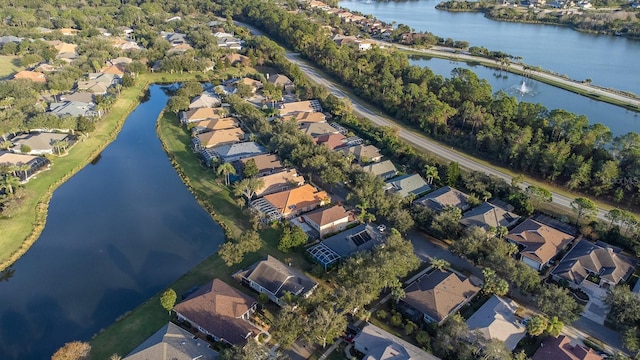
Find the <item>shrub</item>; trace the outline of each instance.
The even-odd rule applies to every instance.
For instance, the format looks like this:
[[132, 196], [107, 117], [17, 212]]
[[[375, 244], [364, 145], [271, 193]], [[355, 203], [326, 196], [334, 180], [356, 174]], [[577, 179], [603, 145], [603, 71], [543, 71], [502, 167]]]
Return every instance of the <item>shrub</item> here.
[[418, 344], [422, 347], [427, 347], [427, 349], [430, 345], [431, 338], [428, 332], [423, 330], [422, 330], [415, 332], [415, 339]]
[[33, 150], [27, 145], [23, 144], [22, 146], [21, 144], [20, 151], [23, 153], [29, 153]]
[[383, 320], [387, 319], [389, 314], [384, 310], [381, 309], [376, 312], [376, 316], [380, 319]]
[[397, 327], [401, 326], [402, 322], [402, 316], [398, 313], [397, 313], [390, 317], [390, 323], [392, 326]]

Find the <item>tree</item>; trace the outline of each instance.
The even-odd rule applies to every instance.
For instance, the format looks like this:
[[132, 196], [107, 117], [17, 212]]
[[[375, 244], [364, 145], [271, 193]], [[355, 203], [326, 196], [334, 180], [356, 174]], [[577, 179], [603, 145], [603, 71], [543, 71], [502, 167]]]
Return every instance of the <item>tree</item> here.
[[14, 194], [15, 192], [16, 187], [20, 185], [20, 181], [18, 177], [12, 175], [6, 174], [0, 181], [0, 187], [5, 187], [9, 195], [10, 194]]
[[527, 333], [532, 336], [538, 336], [542, 334], [546, 330], [548, 326], [548, 321], [543, 315], [537, 315], [532, 317], [526, 325]]
[[609, 305], [610, 307], [609, 317], [617, 323], [628, 327], [636, 325], [640, 323], [640, 299], [631, 291], [629, 285], [622, 284], [617, 286], [609, 293], [605, 299], [605, 303]]
[[443, 209], [439, 214], [434, 217], [431, 225], [431, 229], [441, 236], [445, 237], [455, 237], [459, 230], [459, 222], [462, 217], [462, 212], [460, 208], [453, 206], [448, 206]]
[[28, 172], [31, 168], [32, 167], [28, 164], [24, 164], [20, 163], [22, 164], [18, 164], [16, 170], [22, 172], [22, 179], [26, 181], [28, 173]]
[[430, 260], [430, 264], [434, 269], [441, 270], [445, 270], [449, 268], [450, 267], [450, 263], [448, 261], [434, 257]]
[[545, 188], [533, 185], [530, 185], [526, 188], [525, 193], [530, 199], [533, 206], [538, 210], [542, 203], [548, 203], [552, 201], [552, 195], [550, 191]]
[[244, 256], [244, 252], [240, 246], [236, 243], [231, 241], [224, 242], [226, 243], [221, 244], [218, 250], [218, 253], [228, 267], [238, 263], [242, 261]]
[[258, 178], [248, 177], [250, 178], [245, 178], [236, 183], [234, 188], [234, 192], [237, 197], [243, 195], [247, 198], [247, 203], [249, 203], [258, 190], [264, 187], [264, 181], [262, 178]]
[[77, 341], [67, 343], [53, 354], [51, 358], [53, 360], [82, 360], [89, 359], [89, 355], [91, 347], [88, 343]]
[[308, 236], [300, 227], [287, 224], [284, 228], [278, 245], [278, 249], [283, 252], [287, 253], [290, 249], [307, 244]]
[[425, 176], [428, 184], [432, 184], [433, 180], [439, 180], [438, 170], [437, 166], [425, 165]]
[[553, 316], [549, 319], [548, 324], [546, 331], [551, 336], [555, 337], [559, 336], [564, 326], [564, 324], [559, 320], [557, 316]]
[[274, 359], [272, 360], [282, 359], [278, 354], [277, 358], [270, 357], [269, 353], [269, 349], [264, 346], [259, 344], [255, 341], [250, 339], [245, 346], [240, 346], [236, 345], [221, 352], [220, 357], [221, 360], [261, 360]]
[[67, 140], [55, 140], [52, 145], [58, 155], [59, 154], [66, 153], [66, 150], [69, 144]]
[[236, 94], [241, 97], [243, 98], [247, 98], [253, 95], [253, 90], [251, 86], [247, 84], [241, 83], [237, 85], [236, 90]]
[[169, 100], [167, 104], [167, 109], [170, 111], [174, 112], [176, 114], [180, 111], [188, 109], [190, 104], [189, 98], [188, 98], [184, 96], [174, 96], [169, 99]]
[[230, 174], [235, 175], [236, 171], [234, 167], [229, 163], [223, 163], [218, 166], [217, 170], [217, 174], [219, 175], [223, 175], [225, 179], [225, 185], [229, 186], [230, 178], [229, 180]]
[[446, 175], [444, 179], [447, 185], [452, 186], [456, 186], [459, 179], [460, 179], [461, 173], [459, 165], [457, 162], [450, 162], [446, 168]]
[[319, 307], [309, 315], [306, 330], [303, 336], [308, 343], [317, 343], [321, 344], [323, 348], [329, 343], [342, 334], [348, 323], [346, 317], [338, 313], [332, 308], [328, 308], [323, 305]]
[[631, 327], [626, 329], [623, 335], [623, 343], [624, 347], [633, 352], [636, 353], [640, 350], [640, 340], [638, 337], [638, 327]]
[[509, 286], [507, 282], [503, 279], [497, 276], [496, 272], [490, 268], [486, 268], [482, 270], [484, 278], [484, 284], [482, 290], [483, 294], [494, 294], [500, 296], [504, 295], [509, 291]]
[[269, 330], [274, 339], [283, 349], [289, 349], [295, 341], [304, 331], [304, 323], [303, 318], [300, 313], [290, 306], [285, 306], [274, 320], [272, 325]]
[[243, 171], [243, 175], [245, 178], [249, 177], [253, 177], [258, 174], [259, 170], [256, 163], [255, 159], [250, 159], [244, 164]]
[[580, 221], [583, 216], [589, 217], [593, 215], [597, 212], [597, 208], [594, 202], [586, 198], [581, 197], [573, 200], [570, 204], [572, 208], [576, 214], [576, 223], [578, 226]]
[[161, 303], [164, 309], [168, 311], [169, 313], [170, 314], [174, 307], [177, 299], [177, 295], [175, 291], [171, 288], [169, 288], [162, 294], [160, 299]]
[[578, 319], [583, 310], [583, 306], [581, 306], [569, 292], [568, 290], [552, 284], [545, 284], [540, 288], [536, 300], [536, 304], [540, 310], [546, 314], [551, 318], [555, 316], [564, 323], [571, 323]]

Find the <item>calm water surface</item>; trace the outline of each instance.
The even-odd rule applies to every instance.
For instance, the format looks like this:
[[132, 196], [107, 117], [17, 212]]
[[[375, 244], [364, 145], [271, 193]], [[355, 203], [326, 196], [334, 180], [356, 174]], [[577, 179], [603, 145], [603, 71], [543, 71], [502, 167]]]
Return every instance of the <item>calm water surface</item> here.
[[107, 327], [118, 317], [146, 300], [215, 251], [223, 239], [223, 231], [200, 206], [182, 183], [164, 153], [155, 131], [155, 121], [168, 99], [160, 86], [151, 86], [149, 99], [132, 112], [115, 142], [103, 151], [99, 160], [88, 166], [56, 190], [50, 204], [47, 225], [38, 241], [13, 267], [15, 275], [6, 282], [0, 283], [0, 359], [48, 359], [57, 348], [72, 340], [88, 340], [101, 329]]
[[592, 79], [594, 84], [618, 89], [640, 94], [640, 71], [638, 67], [640, 56], [640, 41], [617, 37], [580, 33], [569, 28], [549, 25], [527, 24], [494, 21], [486, 18], [480, 13], [458, 13], [441, 11], [434, 8], [441, 0], [400, 1], [342, 0], [338, 5], [367, 14], [372, 14], [379, 19], [389, 23], [393, 22], [406, 24], [418, 31], [427, 31], [441, 37], [467, 41], [473, 46], [483, 46], [491, 50], [499, 50], [515, 56], [522, 56], [525, 63], [551, 70], [577, 80]]
[[[464, 62], [456, 62], [448, 60], [435, 58], [419, 58], [410, 60], [411, 64], [430, 68], [436, 74], [449, 78], [453, 69], [458, 67], [470, 69], [481, 78], [487, 80], [491, 85], [494, 92], [503, 90], [522, 101], [542, 104], [550, 110], [555, 109], [565, 109], [574, 113], [587, 116], [591, 123], [602, 123], [610, 128], [614, 136], [623, 135], [631, 131], [640, 133], [640, 113], [629, 111], [617, 106], [595, 100], [563, 90], [559, 88], [517, 75], [492, 69], [479, 65], [472, 66]], [[525, 84], [524, 93], [520, 92], [523, 81]]]

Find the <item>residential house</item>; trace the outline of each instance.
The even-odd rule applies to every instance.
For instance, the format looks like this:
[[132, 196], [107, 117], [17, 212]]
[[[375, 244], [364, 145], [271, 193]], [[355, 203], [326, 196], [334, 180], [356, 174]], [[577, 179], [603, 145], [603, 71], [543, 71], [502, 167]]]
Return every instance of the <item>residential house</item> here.
[[248, 161], [253, 160], [255, 163], [258, 170], [257, 176], [262, 176], [273, 173], [279, 171], [284, 167], [276, 155], [272, 154], [262, 154], [254, 156], [248, 157], [240, 160], [243, 169], [246, 165]]
[[184, 43], [186, 44], [180, 44], [174, 45], [168, 50], [166, 52], [167, 55], [182, 54], [190, 50], [193, 50], [193, 47], [191, 45]]
[[120, 26], [115, 29], [118, 30], [122, 36], [124, 36], [128, 38], [132, 36], [134, 32], [134, 30], [129, 27], [124, 26]]
[[33, 82], [46, 83], [47, 80], [45, 74], [39, 72], [23, 70], [18, 72], [14, 74], [13, 79], [25, 79], [33, 81]]
[[134, 50], [138, 50], [142, 49], [142, 47], [132, 40], [126, 40], [121, 38], [113, 37], [115, 38], [110, 38], [109, 40], [113, 47], [116, 48], [120, 49], [124, 51]]
[[120, 78], [124, 77], [125, 69], [126, 65], [122, 64], [118, 64], [114, 65], [105, 65], [105, 66], [101, 68], [100, 72], [104, 73], [105, 74], [109, 74], [114, 75]]
[[59, 68], [58, 66], [54, 66], [46, 62], [42, 62], [44, 63], [40, 63], [34, 70], [35, 71], [43, 73], [48, 73], [57, 71]]
[[442, 270], [434, 270], [434, 271], [423, 275], [414, 282], [405, 288], [406, 297], [399, 301], [398, 306], [404, 314], [415, 322], [421, 319], [427, 322], [435, 322], [441, 325], [447, 317], [458, 310], [472, 299], [481, 289], [476, 286], [467, 278], [454, 272]]
[[250, 62], [251, 61], [249, 57], [240, 54], [234, 53], [232, 54], [228, 54], [223, 57], [223, 61], [227, 61], [230, 65], [234, 65], [238, 63], [243, 64], [246, 62]]
[[377, 147], [370, 145], [358, 145], [354, 146], [341, 149], [346, 156], [353, 155], [357, 161], [361, 163], [378, 162], [382, 159], [382, 155]]
[[302, 213], [310, 211], [330, 203], [330, 197], [326, 192], [318, 190], [310, 184], [306, 184], [299, 187], [267, 195], [262, 198], [252, 201], [251, 206], [263, 215], [263, 218], [267, 221], [279, 220], [283, 218], [288, 219], [298, 216]]
[[267, 74], [267, 81], [273, 84], [282, 88], [286, 91], [292, 92], [295, 88], [295, 84], [291, 79], [284, 75], [280, 74], [271, 75]]
[[375, 247], [383, 244], [386, 237], [377, 228], [377, 224], [364, 223], [330, 237], [315, 245], [306, 250], [313, 258], [316, 261], [323, 266], [325, 270], [342, 259], [350, 256], [358, 252], [369, 251]]
[[573, 248], [567, 253], [552, 272], [552, 277], [557, 281], [564, 280], [568, 282], [571, 287], [581, 287], [585, 280], [593, 282], [602, 288], [611, 289], [621, 282], [626, 281], [633, 273], [638, 262], [637, 259], [623, 255], [606, 243], [599, 242], [595, 244], [583, 239], [575, 244]]
[[216, 341], [223, 342], [233, 345], [244, 345], [249, 338], [257, 336], [262, 331], [250, 322], [250, 317], [256, 311], [257, 302], [254, 298], [236, 289], [219, 279], [215, 279], [200, 288], [173, 308], [179, 320], [187, 321], [202, 333], [213, 337]]
[[253, 79], [245, 77], [236, 81], [234, 84], [235, 87], [236, 85], [236, 89], [239, 84], [243, 84], [249, 86], [251, 89], [252, 93], [255, 93], [257, 90], [262, 89], [263, 85], [260, 81]]
[[260, 178], [263, 182], [263, 185], [258, 189], [256, 189], [255, 194], [258, 197], [286, 190], [295, 187], [303, 185], [305, 181], [304, 177], [298, 174], [295, 169], [289, 169], [267, 175]]
[[434, 191], [416, 200], [414, 203], [422, 205], [438, 213], [447, 207], [457, 207], [464, 211], [470, 208], [469, 202], [467, 201], [468, 195], [458, 190], [448, 186], [445, 186]]
[[1, 47], [8, 43], [12, 43], [11, 42], [17, 45], [21, 43], [24, 39], [24, 38], [9, 35], [7, 36], [0, 36], [0, 47]]
[[325, 135], [332, 134], [337, 134], [340, 132], [336, 128], [325, 122], [313, 122], [309, 123], [301, 123], [298, 128], [304, 133], [314, 138]]
[[286, 301], [282, 299], [288, 293], [293, 296], [305, 298], [309, 296], [318, 284], [314, 281], [296, 269], [283, 263], [268, 254], [266, 259], [261, 260], [245, 270], [240, 271], [233, 276], [244, 284], [248, 286], [260, 293], [266, 294], [271, 301], [281, 306], [285, 305]]
[[27, 154], [34, 154], [38, 155], [49, 154], [54, 154], [54, 144], [58, 141], [66, 141], [71, 142], [70, 134], [60, 133], [30, 133], [19, 135], [11, 139], [11, 141], [15, 146], [10, 149], [16, 153], [23, 153], [21, 149], [23, 145], [27, 146], [30, 150]]
[[57, 30], [58, 31], [63, 35], [67, 36], [71, 36], [75, 35], [80, 31], [75, 29], [69, 28], [62, 28]]
[[536, 270], [541, 270], [545, 266], [574, 239], [574, 236], [568, 234], [535, 220], [529, 218], [520, 224], [510, 232], [507, 236], [508, 241], [517, 245], [520, 251], [521, 260], [526, 264]]
[[53, 40], [51, 41], [47, 41], [48, 44], [52, 46], [57, 50], [58, 54], [59, 55], [67, 53], [68, 54], [77, 54], [77, 45], [68, 43], [58, 40]]
[[322, 108], [318, 100], [307, 100], [305, 101], [301, 101], [285, 103], [281, 104], [279, 108], [279, 115], [285, 117], [283, 116], [291, 115], [303, 112], [322, 112]]
[[376, 44], [374, 41], [366, 39], [364, 39], [356, 42], [360, 51], [364, 51], [369, 50], [373, 47], [372, 46]]
[[477, 226], [486, 230], [502, 226], [510, 228], [516, 224], [519, 220], [520, 216], [500, 206], [487, 202], [485, 202], [466, 212], [462, 217], [459, 223], [466, 227]]
[[94, 101], [95, 94], [88, 92], [80, 92], [76, 91], [76, 92], [70, 94], [66, 94], [58, 95], [59, 102], [68, 102], [72, 101], [81, 103], [90, 104], [95, 104]]
[[394, 178], [385, 182], [386, 186], [385, 189], [387, 192], [400, 194], [400, 196], [404, 198], [410, 195], [417, 197], [431, 190], [430, 186], [426, 182], [419, 174], [409, 174]]
[[604, 358], [599, 355], [592, 349], [579, 344], [571, 345], [571, 339], [565, 335], [560, 335], [556, 337], [549, 336], [541, 343], [539, 348], [534, 354], [531, 360], [601, 360]]
[[160, 35], [171, 44], [172, 47], [177, 45], [188, 44], [187, 35], [183, 33], [167, 32], [161, 31]]
[[217, 32], [213, 34], [217, 39], [217, 46], [236, 50], [240, 50], [244, 41], [237, 38], [232, 34], [223, 32]]
[[239, 124], [235, 118], [229, 117], [224, 118], [216, 119], [209, 119], [197, 122], [192, 123], [193, 127], [191, 128], [192, 136], [212, 131], [222, 130], [226, 129], [237, 128]]
[[187, 111], [183, 111], [180, 115], [180, 120], [182, 124], [186, 124], [208, 120], [212, 120], [219, 119], [225, 117], [225, 112], [220, 109], [206, 108], [195, 108]]
[[158, 360], [191, 360], [195, 359], [202, 360], [215, 360], [219, 358], [219, 354], [210, 347], [203, 340], [196, 338], [189, 332], [170, 322], [163, 327], [142, 343], [126, 356], [122, 360], [147, 360], [151, 359]]
[[262, 146], [254, 142], [245, 142], [236, 144], [219, 146], [214, 148], [201, 151], [201, 155], [209, 166], [215, 161], [229, 162], [230, 163], [246, 158], [266, 153], [266, 149]]
[[240, 142], [244, 140], [245, 134], [243, 130], [239, 128], [233, 128], [229, 129], [217, 130], [196, 135], [192, 140], [193, 149], [197, 152], [201, 150]]
[[210, 108], [219, 107], [221, 104], [221, 100], [219, 96], [213, 93], [207, 92], [203, 92], [202, 94], [194, 98], [189, 105], [189, 109], [206, 108]]
[[484, 340], [496, 339], [502, 341], [510, 351], [514, 350], [521, 339], [525, 337], [526, 333], [526, 328], [518, 319], [515, 314], [519, 306], [516, 302], [510, 299], [494, 295], [477, 310], [466, 322], [471, 332], [473, 333], [472, 337], [480, 335]]
[[353, 343], [354, 349], [365, 355], [362, 359], [369, 360], [440, 360], [439, 358], [396, 336], [368, 322], [358, 335], [354, 338]]
[[15, 176], [19, 177], [22, 182], [27, 182], [31, 177], [44, 168], [49, 168], [50, 161], [44, 157], [21, 154], [6, 152], [0, 152], [0, 165], [20, 166], [25, 164], [30, 166], [29, 170], [24, 171], [17, 171]]
[[326, 117], [324, 113], [318, 112], [296, 112], [285, 116], [281, 116], [283, 121], [290, 121], [295, 120], [299, 124], [303, 123], [322, 122], [326, 122]]
[[129, 64], [133, 62], [133, 59], [128, 57], [124, 57], [120, 56], [120, 57], [115, 58], [107, 61], [107, 65], [110, 66], [115, 65], [119, 65], [125, 67]]
[[348, 226], [354, 223], [356, 219], [352, 211], [347, 211], [342, 205], [336, 205], [331, 207], [323, 208], [302, 215], [303, 221], [318, 233], [321, 239], [327, 235], [337, 233], [343, 231]]
[[94, 80], [89, 80], [87, 81], [78, 81], [76, 85], [77, 91], [86, 92], [90, 92], [90, 93], [103, 95], [107, 93], [109, 88], [111, 85], [106, 83]]
[[391, 160], [385, 160], [385, 161], [373, 163], [366, 165], [362, 166], [362, 169], [366, 172], [368, 172], [381, 177], [384, 181], [394, 177], [399, 173], [395, 166]]
[[342, 147], [346, 146], [345, 142], [347, 138], [343, 135], [339, 133], [328, 134], [322, 135], [315, 137], [316, 144], [325, 146], [331, 150], [335, 150]]
[[49, 106], [50, 112], [60, 117], [68, 116], [75, 117], [83, 116], [89, 118], [97, 118], [101, 116], [101, 111], [99, 111], [94, 103], [89, 103], [73, 101], [64, 101], [66, 102], [51, 103]]

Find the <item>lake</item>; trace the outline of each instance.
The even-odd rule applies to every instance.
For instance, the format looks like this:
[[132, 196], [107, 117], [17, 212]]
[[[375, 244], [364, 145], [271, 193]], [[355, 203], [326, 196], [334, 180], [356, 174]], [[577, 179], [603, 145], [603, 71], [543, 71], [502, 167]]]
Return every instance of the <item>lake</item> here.
[[171, 283], [215, 251], [224, 238], [223, 231], [201, 207], [179, 178], [161, 146], [155, 130], [156, 120], [169, 98], [160, 85], [152, 85], [146, 100], [130, 114], [116, 140], [106, 148], [98, 158], [58, 188], [51, 199], [46, 227], [38, 240], [25, 255], [14, 264], [15, 275], [6, 282], [0, 282], [0, 359], [48, 359], [54, 351], [67, 342], [75, 340], [87, 341], [96, 333], [112, 324], [119, 316], [134, 308]]
[[[501, 89], [522, 101], [542, 104], [550, 110], [555, 109], [564, 109], [574, 113], [587, 116], [591, 123], [602, 123], [610, 128], [614, 136], [623, 135], [631, 131], [640, 132], [640, 113], [635, 112], [603, 102], [597, 101], [556, 87], [514, 74], [485, 67], [481, 65], [470, 65], [464, 62], [458, 62], [435, 58], [419, 58], [411, 57], [410, 64], [429, 67], [436, 74], [449, 78], [453, 69], [458, 67], [472, 70], [480, 78], [485, 79], [491, 84], [494, 93]], [[520, 90], [524, 81], [525, 86], [524, 93]]]
[[491, 50], [501, 51], [516, 56], [521, 56], [526, 64], [544, 68], [577, 80], [592, 79], [595, 85], [614, 88], [640, 94], [640, 71], [638, 71], [638, 59], [640, 59], [640, 41], [617, 37], [582, 33], [566, 27], [549, 25], [516, 23], [496, 21], [484, 17], [483, 13], [450, 12], [434, 9], [441, 0], [399, 1], [344, 0], [339, 2], [339, 6], [367, 14], [371, 14], [383, 21], [390, 23], [405, 24], [418, 31], [426, 31], [441, 37], [467, 41], [473, 46], [483, 46]]

